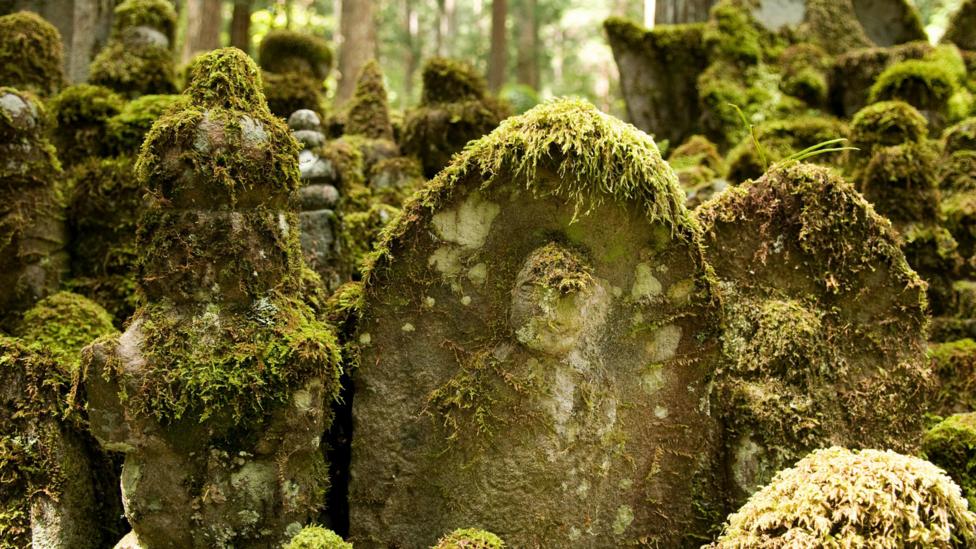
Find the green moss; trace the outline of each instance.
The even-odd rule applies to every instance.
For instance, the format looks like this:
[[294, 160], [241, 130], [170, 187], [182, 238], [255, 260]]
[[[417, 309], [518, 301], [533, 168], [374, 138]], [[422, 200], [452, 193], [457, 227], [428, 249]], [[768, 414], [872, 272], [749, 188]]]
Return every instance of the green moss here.
[[763, 60], [763, 42], [767, 32], [752, 17], [745, 3], [739, 0], [722, 0], [711, 9], [710, 16], [703, 35], [704, 42], [711, 52], [711, 57], [739, 63], [754, 64]]
[[333, 325], [337, 326], [342, 334], [347, 335], [352, 333], [350, 329], [358, 320], [359, 314], [363, 306], [363, 286], [361, 282], [347, 282], [339, 287], [329, 298], [326, 304], [326, 317]]
[[976, 1], [972, 0], [964, 0], [957, 11], [951, 17], [942, 41], [952, 43], [959, 47], [968, 50], [976, 50], [976, 9]]
[[170, 44], [174, 44], [177, 21], [177, 15], [172, 3], [167, 0], [125, 0], [114, 9], [113, 34], [115, 38], [121, 38], [121, 33], [126, 29], [142, 26], [146, 26], [162, 32], [167, 38]]
[[626, 18], [613, 16], [604, 21], [604, 27], [609, 36], [624, 42], [632, 49], [638, 51], [648, 51], [658, 58], [670, 65], [679, 66], [682, 61], [694, 60], [690, 65], [697, 66], [704, 64], [703, 37], [707, 23], [696, 23], [659, 25], [651, 29], [647, 29]]
[[976, 413], [964, 413], [950, 416], [927, 432], [923, 438], [922, 447], [923, 457], [943, 469], [962, 489], [962, 495], [968, 499], [971, 508], [976, 505]]
[[770, 484], [752, 496], [740, 510], [730, 516], [721, 536], [709, 547], [716, 549], [775, 547], [786, 545], [828, 547], [862, 546], [868, 541], [879, 546], [901, 546], [908, 540], [919, 540], [921, 546], [961, 548], [972, 546], [976, 541], [976, 516], [967, 509], [967, 503], [959, 494], [959, 488], [941, 470], [926, 461], [888, 451], [867, 450], [855, 451], [835, 447], [815, 451], [791, 468], [778, 473]]
[[393, 130], [390, 120], [386, 89], [383, 82], [383, 76], [378, 62], [374, 59], [364, 65], [357, 79], [355, 92], [349, 104], [346, 117], [345, 133], [349, 135], [358, 135], [372, 139], [393, 139]]
[[449, 163], [454, 155], [462, 150], [467, 143], [486, 134], [498, 126], [501, 117], [488, 103], [479, 99], [450, 103], [446, 102], [422, 105], [409, 111], [406, 116], [401, 144], [403, 153], [419, 158], [423, 166], [425, 176], [432, 178]]
[[944, 153], [951, 154], [960, 151], [971, 151], [976, 152], [976, 116], [962, 121], [946, 129], [942, 137], [944, 144]]
[[669, 153], [668, 162], [676, 170], [692, 166], [704, 166], [719, 174], [724, 171], [724, 162], [715, 145], [703, 135], [693, 135]]
[[332, 65], [332, 52], [325, 40], [313, 35], [286, 30], [278, 29], [268, 33], [261, 42], [258, 52], [258, 61], [261, 68], [267, 71], [280, 74], [291, 73], [301, 73], [310, 76], [315, 80], [320, 83], [327, 77]]
[[175, 80], [175, 69], [169, 50], [148, 44], [140, 45], [127, 44], [120, 41], [112, 40], [95, 57], [90, 67], [89, 81], [93, 84], [107, 87], [128, 98], [132, 98], [146, 94], [172, 94], [177, 92]]
[[314, 110], [322, 119], [329, 112], [326, 103], [324, 86], [320, 81], [308, 75], [300, 73], [278, 73], [264, 72], [263, 77], [267, 104], [272, 113], [279, 117], [286, 119], [294, 112], [301, 109]]
[[852, 152], [852, 154], [869, 160], [875, 148], [899, 145], [906, 142], [915, 143], [923, 141], [928, 136], [928, 127], [924, 116], [915, 108], [903, 101], [884, 101], [867, 106], [856, 113], [851, 121], [850, 145], [861, 150]]
[[901, 99], [922, 110], [940, 113], [952, 119], [959, 119], [967, 115], [972, 103], [972, 96], [962, 88], [966, 78], [966, 67], [958, 50], [950, 46], [940, 46], [927, 54], [923, 59], [902, 61], [887, 68], [878, 78], [871, 89], [870, 102], [895, 99]]
[[932, 412], [941, 415], [972, 411], [976, 407], [976, 342], [969, 338], [929, 345], [928, 356], [938, 381], [938, 389], [932, 404]]
[[348, 213], [343, 217], [343, 240], [346, 246], [345, 254], [351, 263], [358, 268], [367, 256], [374, 248], [383, 229], [392, 221], [396, 220], [400, 213], [399, 208], [381, 203], [372, 203], [367, 199], [368, 207]]
[[190, 97], [193, 104], [200, 107], [211, 109], [224, 109], [235, 110], [258, 114], [266, 113], [264, 96], [262, 91], [261, 74], [254, 62], [243, 52], [235, 48], [223, 48], [203, 55], [194, 63], [190, 73], [190, 81], [184, 93]]
[[829, 75], [833, 65], [832, 60], [828, 54], [814, 44], [803, 43], [791, 46], [784, 50], [779, 59], [779, 64], [782, 69], [783, 77], [780, 83], [780, 89], [788, 95], [796, 97], [813, 106], [821, 106], [826, 104], [830, 90], [829, 81]]
[[809, 40], [815, 43], [831, 54], [835, 55], [861, 48], [866, 48], [874, 45], [857, 19], [853, 6], [849, 0], [808, 0], [805, 4], [805, 13], [803, 27], [803, 32]]
[[57, 129], [51, 136], [58, 150], [60, 159], [67, 165], [75, 164], [85, 158], [98, 155], [103, 149], [106, 136], [106, 127], [109, 119], [121, 111], [124, 103], [122, 99], [108, 88], [86, 84], [76, 84], [66, 88], [51, 100], [49, 107], [52, 112]]
[[[762, 124], [756, 127], [753, 133], [746, 137], [729, 152], [727, 159], [728, 169], [726, 176], [730, 182], [737, 183], [760, 177], [767, 167], [805, 149], [830, 140], [848, 137], [848, 128], [845, 122], [825, 116], [802, 116], [785, 120], [778, 120]], [[819, 164], [838, 164], [841, 156], [838, 152], [815, 156], [813, 161]], [[753, 134], [759, 142], [766, 164], [765, 166], [753, 140]]]
[[305, 527], [285, 545], [283, 549], [352, 549], [353, 545], [345, 541], [339, 536], [332, 531], [323, 527], [314, 525]]
[[432, 58], [425, 65], [422, 72], [423, 87], [422, 98], [422, 104], [430, 104], [448, 102], [461, 102], [471, 100], [482, 100], [486, 94], [487, 87], [483, 78], [471, 66], [464, 62], [445, 58]]
[[185, 107], [187, 103], [187, 97], [183, 95], [144, 95], [127, 103], [118, 114], [107, 121], [107, 139], [106, 148], [108, 153], [113, 155], [138, 153], [145, 137], [155, 122], [170, 110], [176, 110]]
[[36, 93], [42, 96], [50, 96], [56, 93], [63, 83], [63, 47], [59, 33], [55, 27], [36, 14], [24, 11], [0, 17], [0, 84]]
[[953, 153], [941, 163], [940, 178], [939, 186], [942, 192], [947, 195], [976, 191], [976, 150], [961, 150]]
[[505, 543], [497, 536], [488, 531], [476, 529], [459, 529], [452, 532], [439, 540], [433, 549], [504, 549]]
[[116, 332], [111, 317], [101, 306], [77, 294], [69, 292], [59, 292], [40, 301], [24, 315], [20, 328], [20, 334], [24, 342], [53, 358], [62, 369], [69, 373], [77, 372], [80, 363], [82, 349], [99, 337]]
[[940, 196], [937, 177], [937, 154], [934, 148], [927, 143], [908, 143], [876, 149], [870, 161], [857, 178], [858, 188], [880, 213], [884, 215], [897, 225], [910, 222], [927, 223], [937, 222], [940, 218]]

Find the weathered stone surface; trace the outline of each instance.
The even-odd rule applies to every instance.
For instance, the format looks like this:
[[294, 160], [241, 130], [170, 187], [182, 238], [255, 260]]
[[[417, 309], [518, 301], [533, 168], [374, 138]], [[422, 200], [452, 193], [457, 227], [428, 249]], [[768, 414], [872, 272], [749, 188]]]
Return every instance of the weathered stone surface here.
[[56, 291], [68, 268], [68, 258], [64, 250], [66, 237], [61, 204], [55, 187], [61, 172], [53, 147], [46, 139], [46, 120], [41, 102], [34, 95], [9, 88], [0, 88], [0, 289], [0, 330], [12, 330], [23, 312], [40, 299]]
[[111, 34], [108, 42], [92, 62], [90, 69], [90, 83], [106, 86], [127, 97], [132, 98], [148, 94], [170, 94], [176, 92], [175, 69], [172, 52], [175, 38], [176, 14], [172, 4], [167, 0], [126, 0], [115, 8]]
[[706, 258], [716, 271], [725, 313], [724, 353], [728, 361], [717, 376], [714, 406], [727, 428], [727, 465], [733, 496], [740, 501], [771, 480], [773, 474], [813, 450], [834, 443], [856, 448], [892, 448], [910, 452], [917, 447], [932, 374], [923, 356], [926, 316], [924, 283], [908, 265], [889, 224], [848, 183], [825, 168], [802, 164], [779, 167], [759, 179], [729, 190], [695, 211], [706, 233]]
[[430, 547], [442, 533], [471, 524], [482, 525], [517, 547], [623, 545], [651, 540], [664, 546], [687, 545], [716, 518], [704, 516], [721, 504], [717, 475], [718, 425], [709, 412], [709, 378], [717, 356], [714, 309], [695, 226], [689, 223], [675, 178], [648, 137], [584, 104], [566, 99], [537, 107], [475, 143], [409, 204], [366, 274], [362, 320], [354, 342], [360, 350], [354, 385], [350, 510], [351, 536], [357, 547]]
[[195, 62], [185, 107], [171, 112], [152, 127], [137, 164], [139, 175], [152, 197], [139, 232], [140, 265], [139, 288], [146, 299], [120, 336], [101, 340], [87, 350], [82, 381], [88, 393], [92, 432], [106, 448], [126, 453], [121, 482], [127, 517], [142, 545], [155, 548], [222, 547], [248, 548], [278, 546], [320, 511], [329, 479], [319, 440], [331, 421], [329, 404], [338, 392], [338, 351], [331, 331], [316, 315], [309, 298], [318, 291], [316, 277], [307, 275], [301, 257], [298, 214], [287, 209], [296, 202], [299, 186], [298, 147], [283, 121], [270, 114], [258, 83], [258, 68], [241, 51], [230, 48], [208, 53]]
[[972, 0], [964, 0], [959, 8], [951, 17], [946, 32], [942, 38], [943, 42], [953, 43], [962, 49], [969, 50], [976, 50], [976, 1]]

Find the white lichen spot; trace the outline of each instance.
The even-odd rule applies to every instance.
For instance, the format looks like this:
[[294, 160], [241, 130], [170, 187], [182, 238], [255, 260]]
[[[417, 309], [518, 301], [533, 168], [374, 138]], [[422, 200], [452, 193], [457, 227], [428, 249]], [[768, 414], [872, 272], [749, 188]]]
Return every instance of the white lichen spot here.
[[621, 489], [626, 490], [630, 489], [633, 485], [633, 480], [629, 479], [621, 479], [618, 485]]
[[401, 330], [408, 333], [416, 331], [414, 325], [408, 322], [402, 325]]
[[665, 382], [664, 368], [662, 364], [658, 363], [653, 363], [646, 366], [641, 370], [639, 380], [641, 388], [649, 395], [654, 395], [664, 386]]
[[576, 492], [580, 495], [586, 495], [588, 492], [590, 487], [588, 481], [584, 480], [576, 487]]
[[574, 541], [578, 540], [581, 536], [581, 532], [580, 531], [577, 527], [573, 526], [574, 527], [571, 527], [569, 531], [568, 536], [571, 541]]
[[643, 262], [636, 265], [634, 283], [631, 292], [631, 296], [636, 300], [652, 299], [661, 295], [662, 291], [662, 284], [652, 273], [652, 267], [648, 264]]
[[485, 283], [487, 275], [487, 265], [483, 262], [479, 262], [468, 270], [467, 277], [473, 284], [480, 285]]
[[432, 308], [436, 305], [436, 301], [435, 298], [429, 296], [424, 299], [424, 305], [428, 308]]
[[309, 391], [303, 389], [295, 391], [293, 398], [293, 403], [296, 409], [303, 411], [309, 410], [312, 403], [312, 396]]
[[477, 249], [483, 246], [488, 235], [494, 218], [499, 214], [500, 208], [497, 204], [484, 200], [478, 192], [472, 192], [459, 207], [436, 214], [432, 219], [432, 223], [436, 232], [441, 239], [457, 244], [469, 250]]
[[462, 297], [460, 301], [462, 305], [466, 306], [470, 305], [470, 304], [472, 300], [470, 296], [466, 295]]
[[617, 535], [623, 534], [634, 520], [634, 516], [633, 509], [627, 505], [621, 505], [617, 510], [616, 516], [613, 525], [613, 532]]
[[442, 246], [435, 250], [428, 260], [428, 265], [432, 266], [445, 277], [454, 277], [460, 272], [462, 267], [460, 260], [462, 251], [454, 246]]
[[611, 291], [612, 295], [617, 298], [620, 298], [623, 294], [623, 289], [617, 286], [612, 286]]
[[694, 278], [686, 278], [675, 283], [668, 289], [667, 294], [669, 300], [673, 303], [680, 305], [688, 302], [695, 288], [695, 282]]
[[654, 410], [654, 414], [656, 418], [660, 419], [664, 419], [668, 417], [669, 413], [668, 409], [663, 406], [656, 406]]
[[371, 336], [368, 332], [364, 332], [359, 336], [358, 340], [360, 344], [365, 345], [369, 345], [371, 342]]
[[652, 340], [647, 344], [647, 351], [649, 355], [649, 359], [654, 362], [659, 362], [668, 360], [674, 357], [679, 346], [682, 333], [681, 328], [675, 325], [666, 325], [658, 330], [654, 335]]

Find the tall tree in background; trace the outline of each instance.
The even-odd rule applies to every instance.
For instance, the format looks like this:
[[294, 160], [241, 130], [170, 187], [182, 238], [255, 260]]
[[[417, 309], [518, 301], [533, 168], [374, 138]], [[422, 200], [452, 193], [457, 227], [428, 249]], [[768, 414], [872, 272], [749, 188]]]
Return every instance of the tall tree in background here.
[[195, 54], [215, 49], [220, 47], [220, 33], [223, 21], [221, 0], [185, 0], [185, 5], [187, 16], [187, 25], [182, 58], [184, 63], [188, 62]]
[[[419, 15], [414, 5], [414, 0], [403, 0], [406, 43], [407, 47], [403, 48], [404, 58], [403, 92], [405, 101], [412, 101], [414, 85], [414, 77], [417, 71], [422, 53], [419, 37]], [[439, 45], [441, 37], [438, 32], [437, 38]]]
[[492, 0], [492, 15], [491, 38], [488, 77], [488, 84], [490, 89], [495, 92], [499, 91], [506, 81], [507, 57], [507, 31], [506, 27], [507, 15], [507, 0]]
[[250, 53], [251, 41], [250, 33], [251, 19], [251, 15], [253, 7], [253, 0], [234, 0], [232, 16], [230, 28], [230, 45], [238, 48], [246, 52]]
[[538, 8], [537, 0], [522, 0], [519, 21], [517, 57], [517, 81], [538, 91], [540, 84], [539, 55], [539, 31]]
[[717, 0], [656, 0], [656, 11], [654, 17], [655, 24], [673, 24], [705, 21], [708, 19], [709, 11]]
[[341, 9], [338, 39], [339, 59], [338, 65], [339, 77], [335, 101], [337, 105], [341, 105], [351, 98], [354, 91], [357, 77], [362, 67], [370, 60], [376, 57], [376, 29], [373, 14], [373, 0], [341, 0]]

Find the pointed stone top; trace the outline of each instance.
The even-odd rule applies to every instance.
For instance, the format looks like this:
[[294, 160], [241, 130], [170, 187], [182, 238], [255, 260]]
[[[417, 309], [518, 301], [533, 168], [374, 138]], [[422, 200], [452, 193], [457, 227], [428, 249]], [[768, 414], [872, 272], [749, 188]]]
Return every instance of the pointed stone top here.
[[193, 105], [208, 108], [219, 108], [249, 112], [257, 114], [269, 114], [262, 88], [260, 74], [257, 66], [251, 58], [241, 50], [232, 47], [215, 50], [198, 57], [191, 68], [191, 76], [186, 92]]
[[114, 9], [113, 33], [119, 34], [127, 29], [138, 27], [148, 27], [164, 34], [171, 45], [174, 41], [177, 18], [176, 12], [169, 0], [125, 0]]
[[368, 62], [362, 69], [357, 80], [355, 92], [349, 107], [345, 131], [348, 135], [359, 135], [374, 139], [393, 139], [393, 129], [390, 121], [386, 90], [383, 80], [383, 75], [378, 62], [374, 59]]
[[455, 102], [481, 99], [485, 96], [487, 87], [483, 78], [468, 64], [462, 61], [445, 58], [433, 58], [426, 63], [423, 72], [423, 90], [422, 103], [426, 104], [442, 102]]

